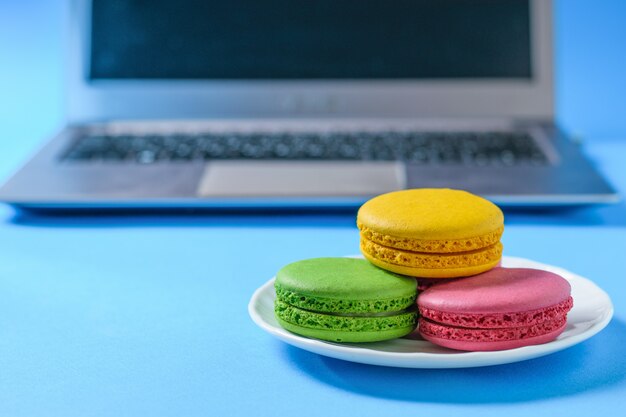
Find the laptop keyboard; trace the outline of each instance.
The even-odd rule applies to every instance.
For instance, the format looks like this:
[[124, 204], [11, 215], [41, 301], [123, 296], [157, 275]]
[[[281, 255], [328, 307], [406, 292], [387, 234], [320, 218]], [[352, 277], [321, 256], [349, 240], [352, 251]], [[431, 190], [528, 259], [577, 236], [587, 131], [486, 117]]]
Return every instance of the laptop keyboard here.
[[529, 134], [521, 132], [380, 132], [342, 133], [222, 133], [143, 135], [88, 135], [77, 138], [60, 158], [66, 162], [89, 161], [102, 161], [147, 164], [169, 161], [222, 160], [246, 159], [263, 160], [343, 160], [392, 161], [397, 160], [418, 164], [458, 164], [484, 166], [492, 165], [509, 166], [522, 164], [543, 165], [548, 164], [548, 158]]

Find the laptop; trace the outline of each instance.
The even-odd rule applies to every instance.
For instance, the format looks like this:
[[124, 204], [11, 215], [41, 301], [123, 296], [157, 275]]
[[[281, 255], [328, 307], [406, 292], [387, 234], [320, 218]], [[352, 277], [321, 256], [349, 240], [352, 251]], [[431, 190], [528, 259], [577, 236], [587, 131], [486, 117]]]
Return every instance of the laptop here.
[[1, 187], [0, 200], [23, 209], [54, 210], [83, 209], [353, 207], [378, 194], [406, 188], [445, 187], [469, 190], [504, 206], [555, 206], [615, 202], [618, 195], [554, 122], [552, 4], [545, 0], [369, 0], [228, 0], [151, 0], [75, 0], [71, 1], [67, 42], [68, 91], [67, 126]]

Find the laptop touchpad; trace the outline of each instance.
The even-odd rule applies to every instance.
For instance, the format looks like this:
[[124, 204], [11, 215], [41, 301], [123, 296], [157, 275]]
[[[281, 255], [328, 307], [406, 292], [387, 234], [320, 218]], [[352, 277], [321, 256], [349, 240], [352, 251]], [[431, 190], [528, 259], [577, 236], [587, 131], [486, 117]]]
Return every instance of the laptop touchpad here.
[[226, 197], [249, 196], [267, 197], [272, 196], [357, 196], [378, 194], [403, 188], [405, 181], [405, 169], [403, 164], [395, 162], [371, 162], [265, 161], [229, 161], [216, 161], [208, 164], [200, 181], [197, 194], [202, 197], [211, 197], [222, 196]]

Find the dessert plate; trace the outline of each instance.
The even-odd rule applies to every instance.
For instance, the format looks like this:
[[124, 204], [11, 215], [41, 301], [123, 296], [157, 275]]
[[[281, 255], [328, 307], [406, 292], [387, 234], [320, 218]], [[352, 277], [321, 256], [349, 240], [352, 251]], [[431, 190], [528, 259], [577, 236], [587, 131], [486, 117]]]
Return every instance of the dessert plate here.
[[424, 340], [415, 332], [407, 337], [381, 342], [353, 344], [341, 344], [306, 338], [292, 333], [279, 326], [274, 317], [273, 307], [275, 295], [273, 278], [256, 290], [249, 303], [248, 310], [253, 321], [265, 331], [289, 344], [321, 355], [354, 362], [376, 365], [412, 368], [461, 368], [505, 364], [535, 358], [559, 351], [577, 344], [591, 337], [607, 326], [613, 316], [613, 307], [609, 296], [591, 281], [561, 268], [521, 258], [503, 256], [502, 265], [506, 267], [518, 267], [542, 269], [559, 274], [571, 283], [574, 308], [569, 312], [566, 330], [555, 340], [549, 343], [493, 352], [465, 352], [452, 350], [434, 345]]

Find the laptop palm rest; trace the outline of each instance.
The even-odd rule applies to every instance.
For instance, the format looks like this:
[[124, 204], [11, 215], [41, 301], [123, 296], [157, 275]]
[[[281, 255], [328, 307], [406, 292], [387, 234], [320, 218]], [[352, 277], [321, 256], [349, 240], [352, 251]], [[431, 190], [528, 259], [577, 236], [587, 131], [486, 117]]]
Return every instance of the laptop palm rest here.
[[368, 194], [372, 195], [400, 189], [405, 186], [405, 170], [402, 164], [394, 162], [352, 162], [290, 161], [286, 162], [268, 161], [246, 161], [245, 163], [233, 161], [217, 161], [208, 164], [199, 183], [197, 194], [201, 197], [232, 197], [255, 196], [261, 197], [280, 196], [321, 196], [325, 195], [348, 196]]

